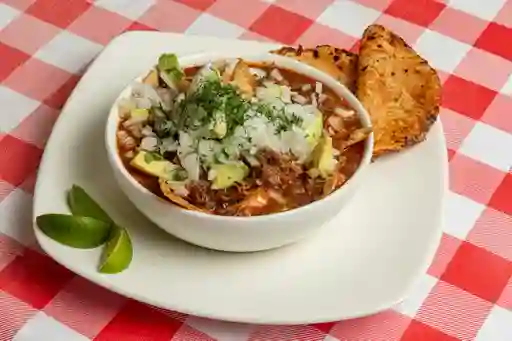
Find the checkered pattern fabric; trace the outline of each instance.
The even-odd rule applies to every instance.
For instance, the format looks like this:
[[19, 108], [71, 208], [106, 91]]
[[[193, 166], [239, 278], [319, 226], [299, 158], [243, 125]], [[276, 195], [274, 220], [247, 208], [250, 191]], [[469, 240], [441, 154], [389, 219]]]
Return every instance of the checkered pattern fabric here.
[[[0, 237], [0, 340], [34, 341], [227, 340], [390, 341], [449, 340], [512, 341], [512, 1], [498, 0], [95, 0], [0, 0]], [[255, 326], [214, 321], [153, 308], [120, 296], [76, 276], [41, 253], [32, 235], [31, 202], [35, 175], [46, 140], [63, 104], [87, 65], [112, 38], [126, 30], [156, 30], [308, 45], [327, 43], [342, 47], [355, 47], [364, 27], [375, 22], [384, 24], [400, 34], [438, 69], [444, 84], [441, 118], [446, 133], [450, 172], [450, 191], [447, 198], [442, 242], [433, 263], [418, 283], [410, 297], [399, 305], [377, 315], [348, 321], [298, 326]]]

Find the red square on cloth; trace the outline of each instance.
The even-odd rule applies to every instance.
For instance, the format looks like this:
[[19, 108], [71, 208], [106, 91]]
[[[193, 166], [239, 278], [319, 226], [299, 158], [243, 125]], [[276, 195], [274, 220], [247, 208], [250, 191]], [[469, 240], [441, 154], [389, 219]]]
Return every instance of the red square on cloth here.
[[507, 173], [505, 177], [494, 193], [489, 203], [489, 206], [508, 215], [512, 216], [512, 164], [511, 169], [509, 173]]
[[474, 227], [468, 235], [467, 240], [476, 245], [492, 252], [506, 259], [512, 263], [512, 215], [488, 207], [482, 214], [477, 221]]
[[295, 13], [302, 15], [311, 19], [316, 20], [329, 6], [335, 2], [335, 0], [321, 0], [307, 1], [285, 0], [275, 0], [274, 3], [275, 5]]
[[51, 24], [29, 15], [21, 14], [0, 31], [0, 41], [26, 53], [31, 55], [36, 53], [39, 49], [51, 41], [60, 31], [60, 29]]
[[184, 32], [199, 16], [201, 12], [183, 4], [171, 1], [157, 0], [156, 4], [152, 6], [149, 10], [145, 12], [143, 16], [139, 18], [139, 21], [144, 24], [162, 31], [173, 32]]
[[127, 27], [125, 31], [134, 31], [138, 30], [145, 31], [156, 31], [156, 29], [152, 27], [146, 25], [137, 21], [134, 21], [128, 28]]
[[426, 27], [439, 16], [441, 12], [445, 9], [446, 5], [437, 1], [431, 0], [418, 0], [414, 1], [406, 0], [394, 0], [391, 4], [384, 12], [388, 14], [417, 24]]
[[[458, 76], [471, 81], [475, 83], [497, 91], [503, 88], [508, 79], [512, 74], [512, 62], [496, 55], [480, 49], [478, 48], [472, 48], [466, 55], [462, 61], [457, 67], [454, 72]], [[480, 66], [485, 65], [485, 67]]]
[[509, 43], [512, 36], [512, 28], [508, 27], [492, 22], [487, 26], [487, 27], [482, 34], [478, 39], [475, 44], [475, 46], [488, 51], [496, 54], [505, 58], [505, 59], [512, 60], [512, 44]]
[[17, 68], [30, 58], [29, 55], [17, 49], [4, 44], [0, 42], [0, 54], [1, 58], [0, 67], [0, 82], [6, 78]]
[[41, 149], [31, 144], [14, 137], [10, 135], [6, 135], [3, 139], [0, 140], [0, 179], [8, 182], [16, 187], [23, 183], [27, 177], [37, 169], [42, 153]]
[[304, 32], [296, 42], [296, 44], [302, 44], [303, 46], [312, 47], [318, 45], [329, 44], [335, 46], [342, 47], [348, 50], [352, 46], [356, 43], [357, 39], [340, 31], [323, 25], [315, 22]]
[[5, 80], [4, 84], [14, 90], [28, 97], [42, 101], [59, 89], [73, 75], [68, 72], [32, 57], [25, 63], [17, 69]]
[[71, 75], [67, 81], [59, 87], [57, 91], [52, 94], [44, 99], [44, 103], [49, 106], [56, 109], [61, 109], [69, 97], [71, 93], [76, 86], [81, 77], [77, 75]]
[[476, 121], [464, 115], [462, 115], [454, 111], [441, 107], [439, 115], [442, 122], [444, 134], [445, 135], [447, 147], [453, 150], [458, 150], [464, 140], [475, 126]]
[[38, 0], [2, 0], [2, 2], [10, 6], [18, 9], [19, 10], [23, 11], [26, 9], [36, 1]]
[[376, 23], [380, 24], [392, 30], [397, 34], [401, 36], [409, 45], [413, 45], [415, 43], [425, 30], [425, 28], [414, 23], [386, 14], [382, 14], [377, 20]]
[[11, 135], [36, 146], [43, 149], [50, 134], [54, 124], [60, 112], [43, 104], [41, 104], [38, 108], [22, 121], [11, 133]]
[[501, 296], [497, 303], [500, 306], [504, 308], [512, 311], [512, 275], [508, 283]]
[[133, 21], [116, 13], [97, 7], [91, 7], [69, 26], [69, 31], [70, 31], [95, 42], [105, 45], [110, 42], [111, 39], [123, 32], [126, 28], [130, 26]]
[[30, 14], [40, 19], [62, 28], [65, 28], [70, 25], [73, 21], [84, 13], [91, 5], [91, 1], [83, 0], [68, 0], [64, 1], [60, 0], [38, 0], [26, 10], [26, 13]]
[[463, 242], [455, 254], [441, 278], [441, 279], [489, 302], [495, 303], [503, 292], [508, 280], [512, 274], [512, 262], [505, 259], [471, 243], [467, 242]]
[[133, 301], [128, 301], [124, 307], [122, 307], [120, 311], [110, 322], [94, 339], [94, 341], [111, 341], [115, 340], [132, 341], [148, 340], [155, 341], [170, 341], [184, 323], [168, 316], [161, 312], [141, 303]]
[[415, 317], [415, 319], [436, 329], [443, 333], [457, 338], [461, 340], [473, 340], [489, 314], [493, 305], [489, 302], [484, 300], [448, 283], [439, 281], [423, 303]]
[[244, 0], [243, 4], [244, 10], [240, 12], [239, 8], [240, 4], [239, 0], [218, 0], [208, 9], [208, 13], [244, 28], [250, 27], [265, 11], [269, 5], [259, 0]]
[[508, 1], [507, 1], [502, 8], [498, 14], [494, 19], [494, 21], [500, 24], [508, 27], [512, 27], [512, 2]]
[[512, 110], [509, 108], [512, 108], [512, 97], [502, 94], [498, 94], [493, 101], [486, 111], [481, 119], [482, 122], [487, 123], [495, 127], [505, 131], [512, 134]]
[[30, 249], [25, 249], [24, 253], [16, 258], [0, 272], [0, 289], [15, 297], [16, 297], [36, 308], [41, 309], [49, 303], [53, 298], [74, 275], [70, 271], [58, 264], [48, 257]]
[[442, 104], [443, 106], [468, 116], [474, 119], [479, 120], [496, 96], [497, 92], [483, 86], [464, 79], [454, 75], [452, 75], [444, 82], [443, 89], [443, 93]]
[[503, 172], [488, 165], [466, 156], [459, 152], [454, 155], [449, 164], [449, 185], [451, 190], [482, 204], [487, 204], [502, 181], [505, 175]]
[[463, 42], [473, 45], [476, 40], [487, 26], [489, 22], [477, 17], [450, 7], [446, 7], [436, 19], [432, 23], [429, 28], [456, 39]]
[[0, 316], [1, 320], [0, 329], [0, 334], [1, 340], [13, 340], [16, 334], [25, 324], [31, 318], [37, 313], [37, 309], [35, 309], [26, 303], [0, 289]]
[[412, 320], [410, 324], [407, 328], [400, 341], [456, 341], [460, 340], [452, 336], [446, 334], [440, 330], [432, 327], [428, 325], [416, 320]]
[[[0, 203], [11, 193], [17, 188], [8, 182], [1, 179], [0, 180]], [[2, 266], [1, 254], [2, 252], [1, 248], [1, 245], [0, 246], [0, 270]], [[2, 136], [0, 133], [0, 138], [1, 140]], [[0, 232], [0, 240], [2, 236]], [[1, 244], [1, 240], [0, 243]]]
[[205, 11], [206, 10], [211, 6], [218, 0], [174, 0], [177, 2], [182, 3], [188, 6], [201, 11]]
[[428, 274], [438, 278], [443, 274], [456, 252], [462, 242], [461, 240], [448, 234], [443, 233], [440, 244], [435, 255], [434, 259], [429, 268], [427, 272]]
[[401, 340], [401, 338], [408, 325], [410, 324], [411, 318], [407, 316], [392, 310], [388, 310], [383, 312], [366, 317], [342, 321], [338, 322], [330, 331], [330, 335], [340, 340], [361, 341], [396, 341]]
[[114, 318], [127, 299], [115, 293], [97, 285], [81, 277], [76, 276], [58, 293], [44, 309], [44, 312], [49, 316], [88, 337], [92, 339]]
[[264, 326], [257, 326], [251, 333], [247, 341], [289, 340], [290, 336], [295, 341], [325, 341], [325, 334], [317, 329], [307, 325], [279, 326], [270, 326], [266, 325]]
[[264, 13], [250, 26], [250, 30], [280, 42], [288, 44], [292, 44], [313, 24], [312, 20], [303, 16], [273, 5], [270, 5]]
[[359, 3], [367, 7], [375, 9], [381, 11], [385, 10], [393, 0], [355, 0], [355, 2]]
[[[18, 256], [22, 254], [24, 248], [19, 242], [12, 238], [0, 232], [0, 272]], [[4, 191], [2, 182], [0, 180], [0, 191]], [[0, 203], [1, 199], [2, 194], [0, 194]]]

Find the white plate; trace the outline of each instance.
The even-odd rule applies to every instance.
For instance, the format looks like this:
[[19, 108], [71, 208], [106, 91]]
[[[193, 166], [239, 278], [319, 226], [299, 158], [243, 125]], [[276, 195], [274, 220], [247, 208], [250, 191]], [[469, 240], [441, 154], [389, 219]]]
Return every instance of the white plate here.
[[121, 224], [130, 230], [134, 244], [134, 258], [129, 270], [117, 275], [101, 275], [96, 270], [100, 250], [75, 250], [52, 241], [35, 228], [36, 237], [44, 250], [59, 263], [95, 283], [132, 298], [162, 307], [196, 315], [233, 321], [273, 324], [291, 324], [329, 321], [362, 316], [380, 311], [397, 303], [403, 299], [419, 274], [425, 271], [433, 256], [440, 238], [442, 203], [447, 184], [447, 159], [444, 139], [440, 122], [435, 124], [426, 142], [403, 153], [379, 161], [369, 167], [366, 180], [349, 206], [333, 221], [308, 239], [288, 247], [266, 252], [243, 254], [222, 253], [199, 248], [177, 240], [153, 225], [137, 211], [117, 187], [108, 164], [103, 139], [105, 121], [112, 102], [129, 81], [151, 67], [160, 53], [170, 51], [182, 54], [207, 50], [261, 52], [276, 46], [256, 42], [196, 37], [154, 32], [131, 32], [116, 38], [94, 62], [73, 93], [61, 114], [47, 145], [39, 171], [34, 199], [34, 216], [45, 213], [68, 213], [64, 194], [73, 183], [81, 185]]

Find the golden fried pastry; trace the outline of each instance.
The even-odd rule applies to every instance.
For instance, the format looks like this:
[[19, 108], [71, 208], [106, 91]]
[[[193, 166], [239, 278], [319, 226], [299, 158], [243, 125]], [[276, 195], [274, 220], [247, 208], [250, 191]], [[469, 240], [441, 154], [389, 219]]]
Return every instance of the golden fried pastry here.
[[354, 92], [357, 74], [357, 55], [351, 52], [328, 45], [320, 45], [315, 48], [309, 49], [303, 49], [303, 47], [299, 45], [297, 49], [290, 47], [284, 47], [278, 50], [271, 52], [281, 55], [293, 58], [318, 69], [332, 76], [346, 86], [352, 91]]
[[396, 152], [423, 141], [431, 126], [437, 119], [441, 97], [441, 88], [440, 81], [436, 72], [432, 67], [398, 36], [381, 25], [371, 25], [364, 32], [360, 47], [356, 95], [370, 114], [372, 121], [375, 141], [374, 150], [374, 158], [390, 152]]

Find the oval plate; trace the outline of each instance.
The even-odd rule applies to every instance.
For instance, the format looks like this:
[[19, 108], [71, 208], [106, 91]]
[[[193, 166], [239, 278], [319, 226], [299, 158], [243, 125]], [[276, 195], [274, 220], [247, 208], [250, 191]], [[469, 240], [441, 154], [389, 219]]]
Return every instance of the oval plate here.
[[331, 321], [368, 315], [390, 307], [403, 299], [419, 275], [425, 272], [432, 259], [440, 238], [442, 203], [447, 184], [447, 158], [441, 123], [436, 123], [425, 142], [400, 154], [382, 159], [369, 167], [366, 180], [349, 206], [330, 223], [308, 239], [294, 245], [271, 251], [246, 254], [222, 253], [199, 248], [175, 239], [152, 224], [138, 212], [117, 187], [108, 165], [103, 136], [107, 115], [114, 99], [130, 81], [152, 66], [161, 52], [174, 52], [180, 55], [209, 50], [224, 52], [242, 51], [246, 53], [267, 51], [278, 46], [256, 42], [221, 39], [153, 32], [129, 32], [115, 39], [93, 63], [76, 88], [63, 110], [48, 142], [39, 171], [34, 198], [34, 216], [45, 213], [68, 213], [65, 192], [75, 183], [84, 187], [116, 221], [130, 230], [134, 246], [134, 259], [129, 269], [117, 275], [103, 275], [96, 271], [100, 250], [77, 250], [61, 245], [46, 237], [35, 226], [35, 234], [42, 248], [59, 263], [78, 274], [102, 286], [126, 296], [157, 306], [200, 316], [242, 322], [273, 324], [294, 324]]

